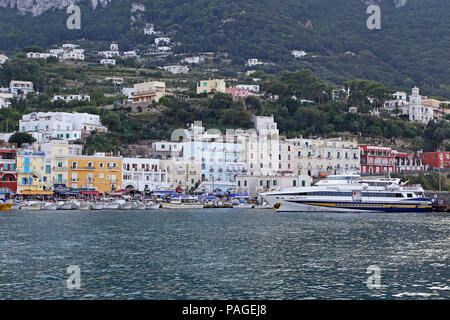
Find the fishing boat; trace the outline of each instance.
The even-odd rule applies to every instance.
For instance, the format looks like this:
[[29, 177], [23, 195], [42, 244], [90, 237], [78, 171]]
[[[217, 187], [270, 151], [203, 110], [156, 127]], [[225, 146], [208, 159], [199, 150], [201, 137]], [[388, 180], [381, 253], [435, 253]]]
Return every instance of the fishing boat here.
[[320, 211], [343, 212], [422, 212], [430, 211], [432, 207], [430, 199], [426, 197], [423, 188], [419, 185], [407, 185], [408, 181], [402, 183], [401, 179], [395, 178], [362, 179], [360, 175], [356, 174], [333, 175], [321, 180], [311, 187], [300, 187], [274, 192], [262, 193], [261, 197], [278, 212], [299, 212]]

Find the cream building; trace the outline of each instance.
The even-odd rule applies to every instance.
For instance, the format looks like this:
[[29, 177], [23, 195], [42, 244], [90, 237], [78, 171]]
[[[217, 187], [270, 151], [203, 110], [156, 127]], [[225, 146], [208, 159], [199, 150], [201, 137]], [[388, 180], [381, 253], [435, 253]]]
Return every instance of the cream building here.
[[164, 96], [166, 92], [166, 86], [164, 82], [153, 81], [151, 82], [147, 82], [136, 84], [134, 85], [133, 94], [133, 102], [145, 102], [154, 101], [158, 102]]
[[185, 160], [178, 158], [179, 159], [163, 160], [160, 161], [161, 171], [167, 173], [167, 185], [171, 188], [176, 188], [181, 187], [186, 190], [193, 189], [197, 183], [200, 183], [200, 178], [201, 166], [200, 162], [191, 160]]
[[284, 140], [280, 143], [279, 168], [281, 174], [289, 174], [315, 176], [320, 176], [339, 173], [346, 171], [359, 172], [360, 168], [359, 149], [358, 145], [356, 141], [343, 141], [340, 139], [309, 139], [298, 138]]
[[221, 79], [212, 79], [208, 80], [203, 80], [198, 83], [197, 84], [197, 94], [206, 93], [226, 93], [226, 85], [225, 80]]

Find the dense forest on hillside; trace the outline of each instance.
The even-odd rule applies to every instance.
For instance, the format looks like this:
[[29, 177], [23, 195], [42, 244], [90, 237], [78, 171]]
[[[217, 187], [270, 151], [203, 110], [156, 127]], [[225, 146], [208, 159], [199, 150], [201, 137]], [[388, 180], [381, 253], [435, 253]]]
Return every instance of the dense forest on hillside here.
[[[229, 52], [234, 64], [242, 65], [247, 58], [258, 58], [275, 64], [268, 67], [273, 73], [303, 69], [310, 69], [321, 78], [332, 84], [341, 84], [350, 79], [360, 78], [381, 82], [389, 86], [401, 89], [419, 85], [423, 94], [450, 97], [450, 60], [448, 54], [450, 47], [450, 22], [448, 15], [450, 4], [449, 0], [436, 0], [430, 1], [410, 0], [405, 7], [395, 8], [392, 1], [381, 1], [382, 19], [382, 30], [367, 30], [366, 25], [366, 4], [359, 0], [306, 0], [302, 1], [294, 0], [275, 1], [271, 0], [249, 0], [244, 2], [233, 0], [197, 0], [188, 2], [177, 0], [140, 0], [146, 7], [145, 12], [138, 12], [136, 24], [130, 24], [130, 10], [132, 0], [112, 1], [106, 8], [91, 10], [87, 1], [82, 4], [82, 30], [67, 30], [66, 24], [67, 15], [64, 10], [49, 11], [38, 17], [20, 16], [12, 9], [0, 9], [0, 51], [15, 52], [27, 45], [37, 45], [46, 46], [64, 41], [79, 39], [118, 41], [123, 50], [131, 49], [137, 44], [151, 44], [154, 37], [144, 35], [140, 29], [145, 22], [155, 23], [157, 30], [162, 31], [181, 44], [174, 49], [176, 53], [215, 51]], [[289, 52], [294, 49], [304, 49], [310, 54], [306, 57], [297, 61]], [[344, 54], [350, 51], [356, 55]]]

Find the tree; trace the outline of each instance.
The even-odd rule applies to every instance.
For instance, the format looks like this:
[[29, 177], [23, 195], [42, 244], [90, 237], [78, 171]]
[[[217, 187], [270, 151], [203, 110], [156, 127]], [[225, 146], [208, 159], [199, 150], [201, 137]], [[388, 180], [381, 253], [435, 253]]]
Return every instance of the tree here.
[[16, 132], [10, 137], [9, 142], [10, 143], [17, 143], [18, 147], [20, 147], [25, 143], [32, 144], [37, 141], [36, 140], [35, 138], [26, 132]]

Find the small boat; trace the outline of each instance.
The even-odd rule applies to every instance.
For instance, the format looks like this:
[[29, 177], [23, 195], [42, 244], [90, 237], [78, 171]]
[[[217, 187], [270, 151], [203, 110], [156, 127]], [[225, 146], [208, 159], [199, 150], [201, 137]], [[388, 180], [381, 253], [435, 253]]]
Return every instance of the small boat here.
[[57, 210], [58, 206], [56, 203], [54, 203], [48, 202], [50, 203], [45, 203], [42, 208], [42, 210]]
[[104, 202], [103, 209], [106, 210], [118, 210], [120, 206], [120, 204], [116, 202], [106, 202], [105, 204]]
[[41, 202], [35, 201], [31, 201], [29, 202], [23, 203], [20, 208], [22, 210], [32, 211], [36, 211], [41, 210], [41, 209], [43, 205]]
[[13, 203], [0, 203], [0, 211], [9, 211], [14, 205]]
[[81, 202], [78, 207], [77, 210], [90, 210], [92, 205], [91, 204], [90, 202]]
[[159, 203], [147, 203], [145, 209], [148, 210], [157, 210], [161, 208], [161, 204]]
[[136, 203], [134, 209], [137, 210], [146, 210], [147, 205], [144, 203]]
[[91, 205], [91, 210], [103, 210], [104, 208], [104, 204], [101, 202], [97, 202]]
[[134, 208], [133, 203], [130, 202], [127, 202], [119, 204], [119, 209], [122, 210], [130, 210]]
[[167, 203], [162, 203], [161, 205], [163, 209], [204, 209], [204, 204], [193, 201], [190, 201], [190, 199], [184, 199], [184, 201], [180, 198], [176, 198]]
[[73, 203], [71, 202], [63, 202], [63, 203], [59, 205], [57, 209], [60, 210], [73, 210], [75, 207]]

